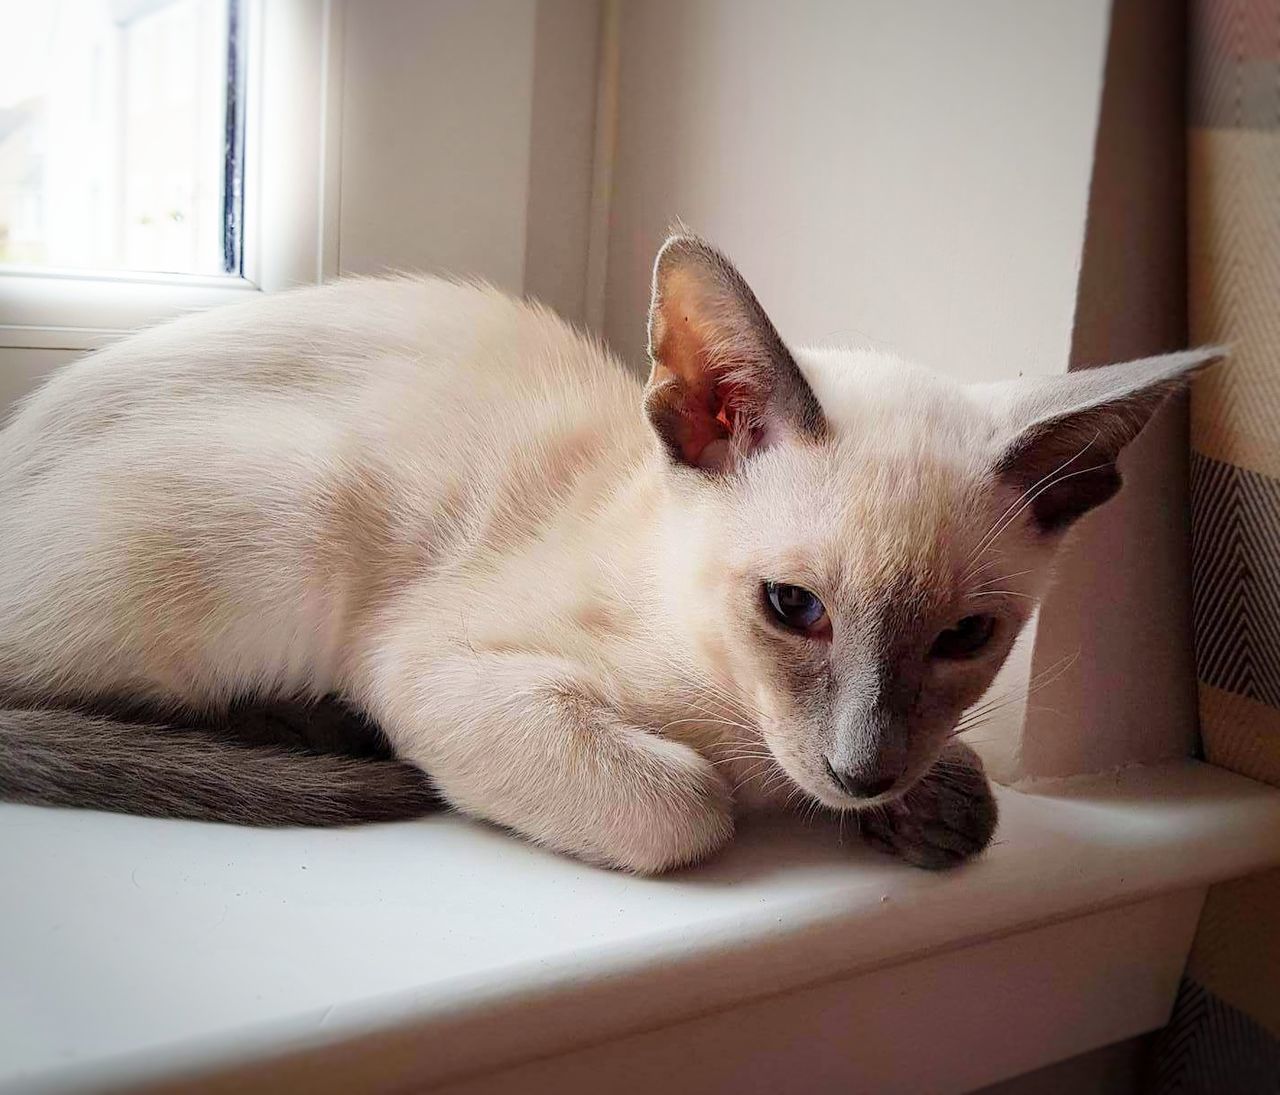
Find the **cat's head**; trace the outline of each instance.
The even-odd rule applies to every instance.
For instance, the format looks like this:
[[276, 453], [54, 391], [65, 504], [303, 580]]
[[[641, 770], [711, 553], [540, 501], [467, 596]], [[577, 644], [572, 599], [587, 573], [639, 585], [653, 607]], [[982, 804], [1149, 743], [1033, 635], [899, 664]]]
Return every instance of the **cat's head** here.
[[966, 711], [985, 693], [1044, 589], [1055, 550], [1072, 523], [1120, 489], [1116, 457], [1190, 371], [1222, 355], [1204, 349], [1059, 376], [965, 386], [873, 351], [790, 351], [735, 268], [708, 244], [683, 234], [667, 241], [656, 261], [649, 329], [650, 375], [644, 407], [667, 460], [672, 532], [664, 565], [670, 601], [704, 661], [751, 699], [768, 749], [790, 778], [812, 797], [836, 809], [861, 807], [899, 794], [930, 766]]

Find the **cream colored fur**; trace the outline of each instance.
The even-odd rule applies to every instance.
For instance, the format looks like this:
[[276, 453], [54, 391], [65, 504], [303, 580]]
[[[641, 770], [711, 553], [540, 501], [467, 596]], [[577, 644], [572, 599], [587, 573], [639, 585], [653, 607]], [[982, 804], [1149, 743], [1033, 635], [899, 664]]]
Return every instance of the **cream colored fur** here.
[[[100, 696], [142, 698], [174, 710], [219, 708], [237, 696], [341, 696], [380, 723], [399, 757], [423, 768], [455, 807], [591, 861], [649, 873], [703, 858], [730, 837], [734, 803], [860, 806], [826, 777], [823, 760], [867, 749], [866, 719], [890, 673], [920, 693], [902, 737], [908, 766], [895, 794], [926, 774], [962, 712], [981, 697], [1044, 583], [1057, 538], [1032, 534], [1016, 488], [993, 475], [994, 461], [1027, 421], [1016, 390], [970, 389], [874, 352], [798, 352], [795, 358], [827, 417], [826, 439], [766, 446], [726, 476], [673, 465], [641, 412], [642, 385], [599, 346], [545, 311], [481, 286], [405, 278], [343, 282], [193, 316], [136, 336], [71, 366], [36, 393], [0, 436], [0, 693], [49, 705]], [[799, 583], [821, 595], [838, 629], [826, 650], [767, 632], [758, 594], [762, 579]], [[931, 637], [977, 607], [1000, 618], [998, 636], [980, 658], [936, 667], [923, 661]]]

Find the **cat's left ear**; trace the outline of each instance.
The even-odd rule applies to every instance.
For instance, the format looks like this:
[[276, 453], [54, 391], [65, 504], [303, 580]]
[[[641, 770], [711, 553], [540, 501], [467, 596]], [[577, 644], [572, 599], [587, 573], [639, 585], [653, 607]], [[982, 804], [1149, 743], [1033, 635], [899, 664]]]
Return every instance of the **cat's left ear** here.
[[827, 430], [821, 408], [791, 355], [746, 282], [725, 256], [695, 236], [676, 235], [666, 241], [655, 261], [648, 332], [651, 372], [645, 394], [645, 412], [670, 457], [681, 464], [710, 471], [724, 470], [756, 449], [788, 437], [820, 438]]
[[1122, 480], [1115, 462], [1123, 448], [1134, 439], [1168, 395], [1182, 388], [1196, 371], [1227, 356], [1223, 347], [1205, 347], [1121, 364], [1072, 372], [1058, 376], [1029, 378], [988, 386], [986, 394], [995, 401], [1002, 422], [999, 454], [995, 462], [995, 473], [1025, 495], [1032, 525], [1045, 534], [1063, 530], [1086, 512], [1108, 500], [1119, 490]]

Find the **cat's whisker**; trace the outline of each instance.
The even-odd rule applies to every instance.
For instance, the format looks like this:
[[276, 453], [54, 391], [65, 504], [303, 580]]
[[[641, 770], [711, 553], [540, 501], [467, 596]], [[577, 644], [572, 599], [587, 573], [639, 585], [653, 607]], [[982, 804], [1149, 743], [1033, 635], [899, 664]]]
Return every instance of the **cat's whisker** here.
[[771, 795], [791, 782], [792, 788], [784, 803], [784, 809], [789, 809], [794, 798], [805, 793], [804, 789], [798, 784], [791, 780], [789, 774], [779, 767], [762, 789], [762, 794]]
[[733, 766], [746, 764], [754, 766], [756, 771], [773, 762], [773, 757], [753, 756], [726, 758], [722, 757], [712, 758], [712, 764], [719, 766]]
[[700, 717], [678, 720], [668, 725], [676, 725], [688, 722], [696, 722], [711, 725], [731, 726], [748, 734], [753, 734], [756, 728], [733, 719], [717, 718], [709, 714], [700, 713]]
[[1021, 692], [1010, 692], [991, 699], [965, 712], [957, 722], [957, 726], [965, 724], [973, 720], [985, 717], [1005, 704], [1012, 702]]
[[[1025, 690], [1016, 690], [988, 700], [965, 713], [950, 733], [950, 737], [956, 737], [989, 721], [991, 717], [1010, 704], [1020, 701], [1024, 702], [1037, 692], [1054, 683], [1069, 671], [1081, 655], [1078, 650], [1054, 663], [1031, 678]], [[1026, 710], [1041, 710], [1045, 709], [1027, 704]]]
[[705, 687], [702, 691], [702, 698], [711, 702], [717, 702], [732, 712], [749, 719], [755, 718], [759, 714], [745, 705], [722, 687]]
[[731, 726], [743, 729], [750, 729], [743, 724], [735, 721], [703, 715], [700, 716], [673, 720], [664, 724], [658, 728], [658, 733], [662, 733], [675, 726], [691, 724], [708, 725], [718, 725]]
[[748, 784], [755, 781], [762, 779], [767, 769], [767, 762], [762, 762], [762, 764], [750, 771], [737, 781], [733, 789], [733, 793], [735, 794]]
[[975, 588], [979, 590], [988, 585], [1000, 582], [1007, 581], [1034, 573], [1032, 570], [1023, 570], [990, 578], [978, 584]]
[[976, 555], [970, 557], [968, 566], [958, 584], [962, 586], [968, 585], [983, 569], [992, 564], [998, 559], [1002, 557], [1005, 553], [1001, 550], [992, 546], [991, 548]]
[[994, 531], [997, 539], [1026, 508], [1047, 491], [1067, 480], [1075, 477], [1104, 469], [1109, 465], [1104, 463], [1063, 474], [1046, 483], [1027, 498], [1020, 507]]
[[1031, 696], [1050, 684], [1054, 683], [1071, 670], [1079, 659], [1081, 651], [1077, 649], [1069, 655], [1065, 655], [1057, 661], [1031, 678], [1026, 692], [1027, 696]]
[[970, 561], [985, 550], [987, 546], [995, 541], [1007, 526], [1005, 518], [1014, 519], [1035, 498], [1031, 494], [1042, 484], [1051, 479], [1085, 453], [1099, 439], [1100, 431], [1076, 453], [1030, 486], [997, 518], [992, 527], [970, 554]]

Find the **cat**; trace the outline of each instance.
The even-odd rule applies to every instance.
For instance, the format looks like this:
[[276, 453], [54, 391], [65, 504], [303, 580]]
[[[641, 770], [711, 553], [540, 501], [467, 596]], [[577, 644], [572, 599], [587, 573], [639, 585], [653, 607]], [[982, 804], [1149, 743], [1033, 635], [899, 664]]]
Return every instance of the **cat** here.
[[[954, 735], [959, 718], [983, 696], [1049, 578], [1053, 556], [1070, 526], [1120, 488], [1116, 459], [1164, 398], [1221, 351], [1208, 348], [1054, 377], [965, 386], [878, 351], [790, 350], [728, 258], [694, 235], [674, 234], [656, 256], [648, 327], [651, 374], [643, 386], [598, 343], [544, 310], [482, 285], [435, 279], [352, 280], [260, 298], [144, 331], [65, 368], [26, 402], [0, 435], [0, 796], [14, 800], [258, 824], [335, 824], [419, 814], [436, 800], [590, 862], [648, 875], [703, 860], [731, 838], [734, 810], [803, 804], [856, 813], [866, 839], [924, 868], [958, 864], [988, 845], [998, 812], [979, 758]], [[340, 756], [192, 731], [244, 701], [330, 696], [378, 727], [393, 755]]]

